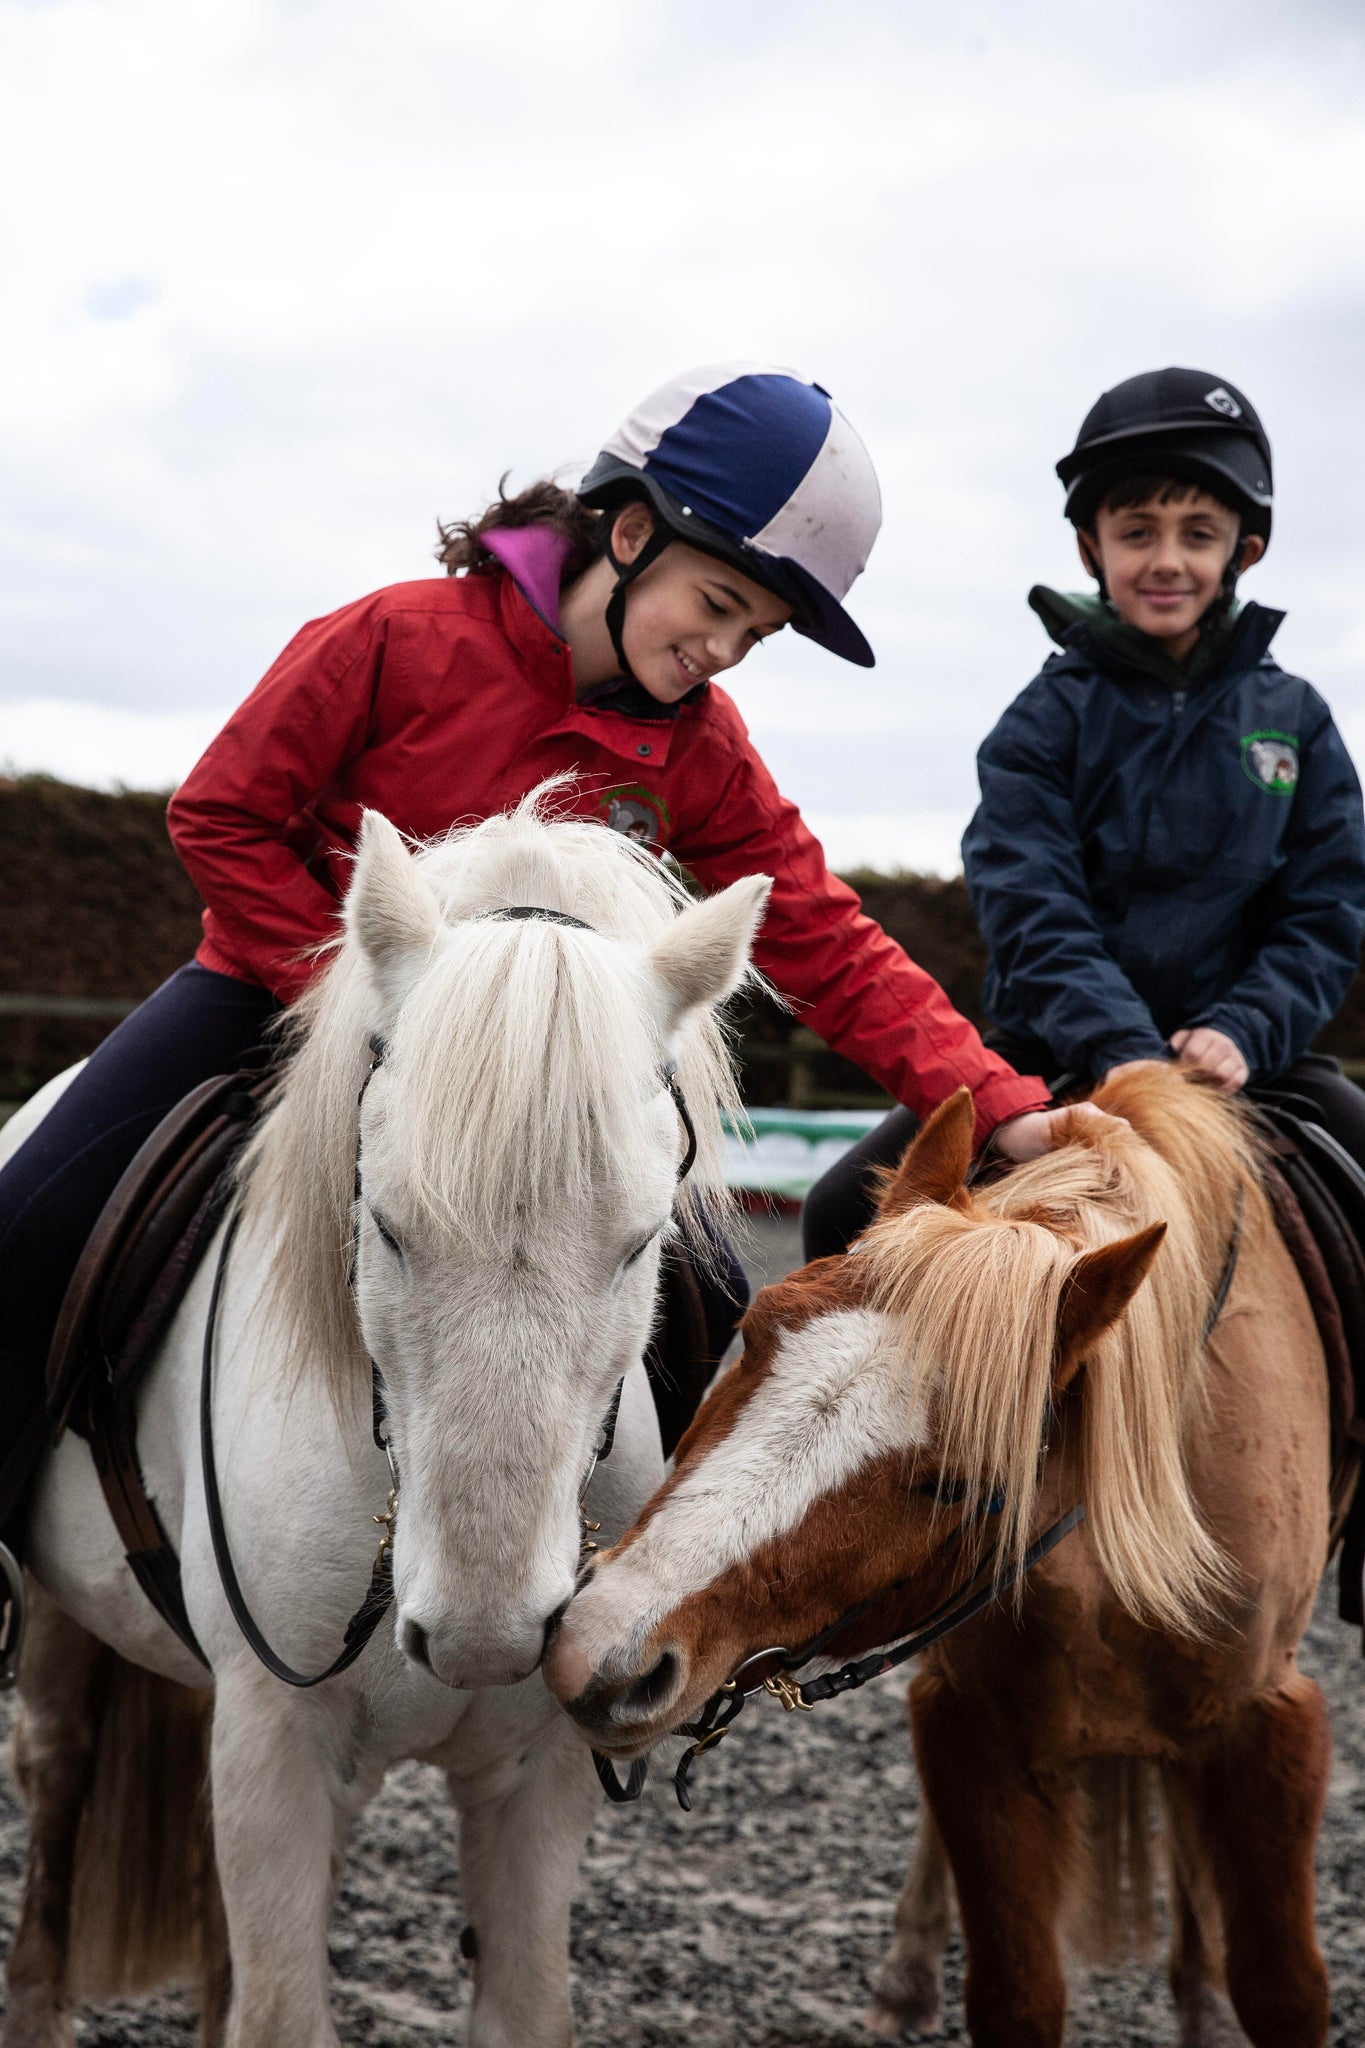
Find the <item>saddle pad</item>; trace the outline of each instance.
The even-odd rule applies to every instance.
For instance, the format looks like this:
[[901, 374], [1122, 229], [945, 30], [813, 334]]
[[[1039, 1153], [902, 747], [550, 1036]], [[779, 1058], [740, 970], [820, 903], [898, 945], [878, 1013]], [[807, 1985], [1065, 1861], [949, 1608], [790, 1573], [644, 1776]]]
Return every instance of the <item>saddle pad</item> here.
[[274, 1079], [265, 1072], [213, 1077], [189, 1094], [154, 1129], [121, 1177], [98, 1219], [67, 1288], [47, 1362], [47, 1406], [55, 1434], [68, 1426], [90, 1435], [89, 1397], [92, 1374], [98, 1374], [100, 1394], [120, 1403], [130, 1400], [140, 1371], [182, 1299], [222, 1211], [231, 1184], [227, 1169], [237, 1160]]

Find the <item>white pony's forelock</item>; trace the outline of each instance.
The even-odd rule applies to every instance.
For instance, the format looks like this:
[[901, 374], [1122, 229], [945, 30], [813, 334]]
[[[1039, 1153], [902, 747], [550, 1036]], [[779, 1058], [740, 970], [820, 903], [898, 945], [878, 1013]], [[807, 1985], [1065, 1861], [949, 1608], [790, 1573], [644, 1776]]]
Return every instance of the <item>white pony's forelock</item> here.
[[[442, 1226], [473, 1234], [552, 1189], [582, 1191], [628, 1149], [645, 1113], [640, 1077], [674, 1056], [698, 1134], [697, 1164], [679, 1192], [684, 1228], [695, 1218], [699, 1201], [725, 1214], [721, 1115], [741, 1115], [723, 1024], [710, 1008], [692, 1014], [672, 1048], [661, 1044], [645, 981], [645, 952], [692, 899], [654, 855], [596, 821], [552, 816], [557, 777], [508, 813], [456, 831], [415, 851], [417, 868], [438, 899], [448, 928], [393, 1023], [386, 1077], [412, 1140], [410, 1193]], [[285, 1315], [298, 1365], [315, 1358], [343, 1382], [366, 1363], [348, 1291], [359, 1093], [381, 1004], [360, 946], [352, 934], [298, 1005], [289, 1025], [297, 1046], [272, 1109], [247, 1152], [242, 1171], [248, 1206], [270, 1224], [278, 1246], [269, 1294]], [[549, 920], [489, 916], [520, 905], [559, 911], [593, 928], [581, 933]]]

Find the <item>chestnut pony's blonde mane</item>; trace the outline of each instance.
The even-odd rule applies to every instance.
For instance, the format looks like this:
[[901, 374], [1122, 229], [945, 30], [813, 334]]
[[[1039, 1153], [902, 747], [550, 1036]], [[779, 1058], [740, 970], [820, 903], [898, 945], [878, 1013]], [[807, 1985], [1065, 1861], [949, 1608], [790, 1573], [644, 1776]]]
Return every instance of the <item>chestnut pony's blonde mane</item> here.
[[1076, 1422], [1087, 1527], [1105, 1577], [1122, 1605], [1139, 1618], [1189, 1633], [1202, 1633], [1229, 1575], [1190, 1495], [1182, 1445], [1192, 1404], [1202, 1400], [1204, 1331], [1239, 1215], [1263, 1203], [1251, 1137], [1237, 1105], [1172, 1068], [1151, 1065], [1118, 1076], [1098, 1089], [1093, 1101], [1128, 1124], [1076, 1118], [1069, 1142], [956, 1206], [926, 1203], [876, 1223], [864, 1239], [875, 1297], [890, 1317], [903, 1348], [912, 1399], [926, 1401], [946, 1471], [967, 1476], [979, 1495], [1002, 1489], [1000, 1568], [1019, 1562], [1034, 1532], [1039, 1448], [1048, 1429], [1059, 1309], [1078, 1255], [1160, 1221], [1168, 1227], [1151, 1272], [1121, 1318], [1086, 1351]]
[[[641, 962], [642, 950], [664, 935], [691, 898], [655, 856], [599, 822], [554, 816], [555, 782], [536, 789], [515, 809], [417, 848], [415, 863], [437, 898], [451, 934], [402, 1003], [386, 1064], [386, 1116], [402, 1117], [412, 1204], [457, 1238], [478, 1241], [541, 1208], [548, 1192], [581, 1194], [615, 1170], [640, 1138], [641, 1075], [661, 1077], [665, 1049]], [[360, 1086], [370, 1064], [369, 1038], [381, 1022], [379, 999], [356, 941], [349, 933], [285, 1023], [291, 1055], [274, 1101], [242, 1162], [246, 1220], [265, 1223], [275, 1247], [261, 1306], [281, 1320], [295, 1368], [326, 1372], [338, 1394], [363, 1381], [367, 1363], [348, 1286]], [[677, 1046], [678, 1074], [697, 1130], [697, 1163], [678, 1193], [679, 1221], [689, 1230], [701, 1201], [725, 1213], [721, 1115], [742, 1115], [723, 1025], [705, 1005], [685, 1018]], [[521, 904], [559, 911], [590, 925], [591, 935], [545, 920], [505, 920], [487, 914]]]

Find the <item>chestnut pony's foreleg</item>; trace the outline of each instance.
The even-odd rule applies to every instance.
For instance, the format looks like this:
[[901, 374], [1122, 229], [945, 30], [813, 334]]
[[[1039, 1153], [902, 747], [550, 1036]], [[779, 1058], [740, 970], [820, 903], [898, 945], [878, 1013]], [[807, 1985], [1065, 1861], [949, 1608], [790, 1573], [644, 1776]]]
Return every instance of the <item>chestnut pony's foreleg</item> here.
[[1314, 1930], [1314, 1852], [1330, 1766], [1330, 1734], [1325, 1705], [1316, 1684], [1297, 1673], [1283, 1689], [1251, 1700], [1211, 1750], [1188, 1764], [1166, 1767], [1167, 1797], [1180, 1829], [1197, 1831], [1221, 1910], [1228, 1994], [1252, 2048], [1323, 2048], [1329, 2024], [1329, 1982]]
[[911, 1720], [922, 1784], [951, 1865], [967, 1951], [965, 2002], [971, 2040], [977, 2048], [1063, 2048], [1067, 1991], [1058, 1938], [1061, 1915], [1077, 1845], [1076, 1796], [1067, 1786], [1043, 1787], [1019, 1770], [994, 1744], [992, 1732], [972, 1706], [938, 1679], [924, 1673], [910, 1688]]
[[877, 1977], [867, 2023], [872, 2033], [893, 2040], [904, 2031], [937, 2032], [940, 2025], [941, 1965], [952, 1924], [951, 1884], [945, 1847], [926, 1800], [923, 1804], [910, 1869], [896, 1907], [894, 1940]]
[[1226, 1998], [1221, 1914], [1211, 1883], [1204, 1841], [1187, 1799], [1168, 1785], [1166, 1801], [1167, 1840], [1170, 1851], [1170, 1903], [1171, 1937], [1168, 1977], [1177, 2019], [1179, 2048], [1241, 2048], [1246, 2040]]

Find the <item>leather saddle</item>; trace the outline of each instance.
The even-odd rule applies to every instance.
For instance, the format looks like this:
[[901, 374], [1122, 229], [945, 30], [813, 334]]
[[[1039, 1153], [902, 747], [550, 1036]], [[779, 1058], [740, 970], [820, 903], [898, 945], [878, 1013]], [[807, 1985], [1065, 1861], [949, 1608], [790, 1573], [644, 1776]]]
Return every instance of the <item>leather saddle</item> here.
[[1283, 1239], [1297, 1267], [1314, 1316], [1327, 1364], [1331, 1428], [1330, 1553], [1340, 1542], [1339, 1611], [1343, 1621], [1363, 1626], [1362, 1573], [1365, 1568], [1365, 1488], [1359, 1484], [1365, 1450], [1365, 1199], [1365, 1173], [1324, 1126], [1316, 1106], [1304, 1098], [1271, 1089], [1257, 1089], [1251, 1096], [1268, 1160], [1264, 1173], [1266, 1190]]
[[135, 1577], [152, 1604], [199, 1659], [205, 1661], [186, 1614], [179, 1564], [144, 1479], [137, 1446], [136, 1397], [144, 1369], [185, 1294], [231, 1196], [232, 1171], [273, 1084], [270, 1072], [213, 1077], [186, 1096], [156, 1127], [131, 1161], [102, 1210], [67, 1288], [48, 1358], [46, 1399], [53, 1440], [69, 1427], [89, 1441], [102, 1489]]
[[[68, 1286], [46, 1366], [50, 1442], [68, 1428], [88, 1439], [105, 1498], [134, 1574], [153, 1605], [197, 1657], [204, 1661], [186, 1613], [179, 1564], [142, 1473], [137, 1444], [136, 1400], [143, 1373], [183, 1298], [231, 1200], [235, 1167], [277, 1077], [263, 1070], [210, 1079], [188, 1095], [152, 1132], [121, 1177], [96, 1223]], [[684, 1246], [674, 1245], [664, 1255], [655, 1332], [644, 1358], [658, 1412], [665, 1456], [670, 1454], [694, 1415], [719, 1362], [710, 1356], [700, 1287]]]

